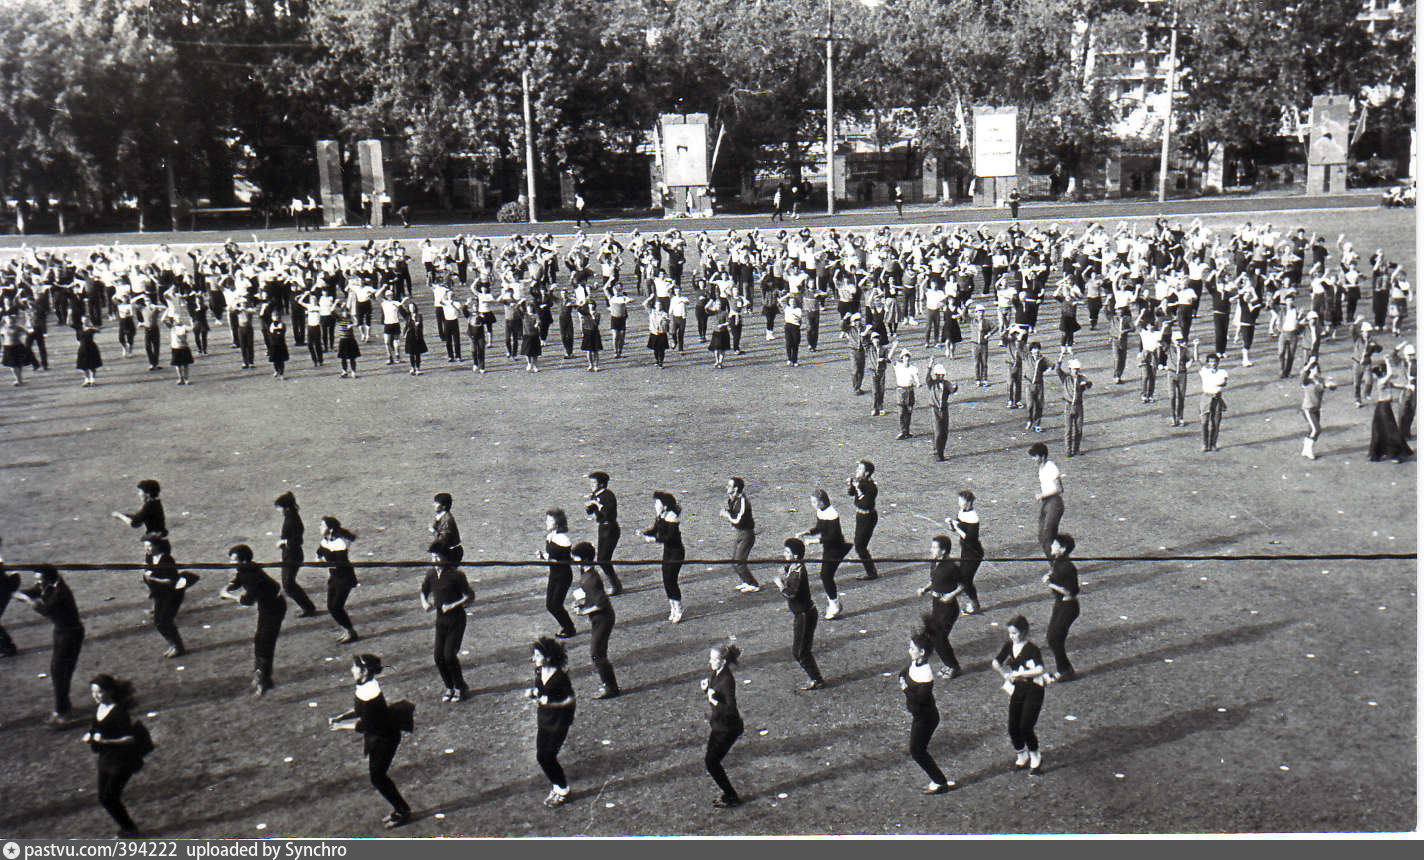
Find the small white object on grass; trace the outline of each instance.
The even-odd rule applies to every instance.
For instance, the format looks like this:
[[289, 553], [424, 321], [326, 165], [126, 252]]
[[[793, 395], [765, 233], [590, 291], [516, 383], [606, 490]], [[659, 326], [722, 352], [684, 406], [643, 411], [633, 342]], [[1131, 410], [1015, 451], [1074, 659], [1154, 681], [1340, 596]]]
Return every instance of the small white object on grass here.
[[1069, 714], [1064, 717], [1065, 721], [1077, 721], [1078, 718], [1074, 715]]
[[445, 748], [443, 751], [444, 754], [449, 755], [454, 754], [455, 751], [454, 748]]
[[1120, 779], [1118, 780], [1125, 779], [1125, 774], [1123, 773], [1117, 772], [1119, 773], [1114, 773], [1115, 778]]
[[605, 746], [611, 745], [612, 743], [611, 739], [603, 739], [602, 741], [601, 739], [601, 744]]
[[283, 758], [284, 763], [292, 763], [295, 759], [291, 756], [287, 756]]
[[267, 823], [264, 822], [256, 824], [256, 830], [263, 830], [267, 829]]
[[184, 671], [185, 667], [181, 665], [175, 667], [176, 671]]
[[154, 711], [146, 712], [146, 717], [150, 719], [156, 718], [158, 716], [158, 712]]
[[1313, 653], [1308, 653], [1305, 655], [1307, 659], [1315, 659], [1317, 656]]
[[1367, 700], [1367, 705], [1371, 707], [1377, 707], [1379, 702], [1372, 700], [1368, 701]]
[[37, 678], [42, 679], [46, 678], [48, 677], [47, 673], [38, 673]]
[[788, 798], [788, 794], [784, 792], [777, 794], [778, 799], [786, 799]]
[[[759, 735], [764, 736], [770, 733], [768, 729], [763, 729], [759, 731]], [[1371, 704], [1375, 704], [1372, 701]]]
[[1220, 713], [1224, 713], [1228, 710], [1224, 707], [1218, 707], [1217, 710]]
[[1164, 658], [1164, 663], [1170, 664], [1174, 662], [1172, 658]]
[[605, 809], [612, 809], [617, 805], [613, 802], [605, 802]]
[[311, 708], [315, 708], [319, 707], [318, 702], [312, 701], [308, 703], [308, 707]]
[[444, 820], [446, 816], [444, 813], [435, 813], [433, 817], [438, 820]]
[[1279, 766], [1279, 769], [1284, 772], [1288, 772], [1290, 770], [1289, 766], [1283, 764]]

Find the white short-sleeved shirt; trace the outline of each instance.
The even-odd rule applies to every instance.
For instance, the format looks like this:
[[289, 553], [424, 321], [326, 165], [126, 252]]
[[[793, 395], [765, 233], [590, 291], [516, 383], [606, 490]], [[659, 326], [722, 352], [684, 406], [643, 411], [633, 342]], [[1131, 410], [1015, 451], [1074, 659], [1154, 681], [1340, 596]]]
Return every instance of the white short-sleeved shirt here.
[[1207, 396], [1222, 393], [1229, 377], [1228, 371], [1221, 369], [1213, 370], [1208, 367], [1204, 367], [1199, 370], [1202, 386], [1202, 393]]
[[920, 381], [918, 369], [912, 365], [905, 365], [895, 364], [894, 369], [896, 386], [900, 388], [912, 388], [918, 386]]
[[1061, 493], [1061, 473], [1058, 467], [1051, 460], [1047, 460], [1039, 467], [1040, 493], [1045, 496]]

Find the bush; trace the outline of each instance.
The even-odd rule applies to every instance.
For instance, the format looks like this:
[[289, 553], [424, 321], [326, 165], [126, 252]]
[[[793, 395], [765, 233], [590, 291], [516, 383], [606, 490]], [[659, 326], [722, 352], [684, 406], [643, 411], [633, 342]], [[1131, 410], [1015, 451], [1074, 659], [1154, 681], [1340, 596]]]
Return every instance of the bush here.
[[528, 214], [527, 207], [519, 201], [510, 201], [499, 208], [496, 217], [498, 222], [505, 223], [521, 223], [528, 221]]

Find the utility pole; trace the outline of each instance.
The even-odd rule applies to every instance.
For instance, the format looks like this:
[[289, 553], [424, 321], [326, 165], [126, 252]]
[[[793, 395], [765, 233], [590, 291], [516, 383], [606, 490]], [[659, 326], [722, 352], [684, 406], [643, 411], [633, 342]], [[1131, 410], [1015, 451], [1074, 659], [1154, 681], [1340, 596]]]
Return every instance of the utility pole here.
[[1159, 203], [1166, 203], [1167, 197], [1169, 158], [1173, 127], [1173, 117], [1176, 82], [1178, 24], [1178, 11], [1174, 1], [1171, 21], [1165, 107], [1160, 160], [1158, 198]]
[[528, 202], [528, 224], [538, 224], [532, 114], [531, 105], [531, 88], [528, 47], [526, 42], [525, 51], [525, 61], [522, 76], [526, 179]]
[[835, 143], [834, 82], [833, 72], [834, 54], [833, 13], [832, 0], [826, 0], [826, 22], [827, 26], [825, 71], [826, 75], [825, 89], [826, 93], [826, 141], [825, 145], [827, 169], [827, 215], [835, 215]]

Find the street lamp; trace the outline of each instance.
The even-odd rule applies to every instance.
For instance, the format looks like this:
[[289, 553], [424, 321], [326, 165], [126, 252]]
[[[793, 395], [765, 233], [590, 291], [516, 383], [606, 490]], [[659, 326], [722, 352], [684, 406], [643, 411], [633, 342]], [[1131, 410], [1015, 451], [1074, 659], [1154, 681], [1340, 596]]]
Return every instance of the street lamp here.
[[[825, 0], [826, 22], [826, 55], [825, 66], [826, 80], [825, 84], [826, 96], [826, 140], [825, 145], [827, 169], [827, 216], [836, 214], [834, 195], [835, 191], [835, 164], [834, 160], [835, 142], [834, 82], [833, 70], [834, 60], [833, 0]], [[885, 0], [857, 0], [866, 9], [879, 8], [885, 4]]]
[[[1177, 59], [1177, 43], [1179, 26], [1178, 9], [1175, 0], [1165, 0], [1171, 3], [1172, 12], [1169, 41], [1168, 70], [1166, 85], [1166, 103], [1164, 113], [1159, 172], [1158, 203], [1165, 203], [1167, 198], [1167, 188], [1170, 150], [1173, 126], [1173, 117], [1176, 83]], [[1140, 0], [1146, 5], [1151, 5], [1164, 0]]]

